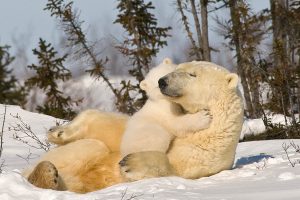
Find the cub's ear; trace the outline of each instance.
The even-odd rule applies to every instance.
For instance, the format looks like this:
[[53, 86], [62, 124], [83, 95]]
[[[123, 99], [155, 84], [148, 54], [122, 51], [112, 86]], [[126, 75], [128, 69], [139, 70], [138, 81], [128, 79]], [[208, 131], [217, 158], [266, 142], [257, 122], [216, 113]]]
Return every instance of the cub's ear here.
[[144, 91], [146, 91], [147, 87], [147, 83], [144, 79], [143, 82], [142, 80], [139, 86], [141, 90], [142, 89]]
[[163, 64], [173, 64], [172, 60], [170, 58], [166, 58], [163, 60]]
[[238, 84], [239, 79], [238, 75], [234, 73], [229, 73], [231, 74], [226, 75], [226, 80], [228, 84], [228, 87], [231, 89], [236, 89]]

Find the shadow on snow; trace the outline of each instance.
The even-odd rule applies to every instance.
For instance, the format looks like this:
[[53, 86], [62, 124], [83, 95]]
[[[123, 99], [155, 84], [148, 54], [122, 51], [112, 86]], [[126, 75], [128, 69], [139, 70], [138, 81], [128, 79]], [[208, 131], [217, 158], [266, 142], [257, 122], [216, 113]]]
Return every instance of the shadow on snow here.
[[260, 162], [261, 161], [264, 159], [275, 158], [271, 155], [269, 155], [262, 153], [261, 154], [252, 156], [238, 158], [236, 161], [234, 166], [233, 169], [236, 168], [240, 168], [246, 165], [247, 165]]

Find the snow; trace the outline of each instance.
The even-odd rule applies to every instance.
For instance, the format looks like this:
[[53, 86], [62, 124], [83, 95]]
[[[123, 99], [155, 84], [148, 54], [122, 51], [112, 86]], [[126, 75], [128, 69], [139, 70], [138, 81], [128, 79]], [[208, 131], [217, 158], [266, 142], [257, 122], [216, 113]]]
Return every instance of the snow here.
[[[63, 200], [68, 199], [77, 200], [102, 200], [115, 199], [119, 200], [134, 199], [166, 199], [171, 200], [175, 199], [208, 200], [224, 200], [239, 199], [248, 200], [257, 199], [266, 200], [270, 199], [275, 200], [292, 200], [300, 198], [300, 164], [296, 164], [294, 168], [291, 166], [282, 147], [283, 142], [289, 144], [289, 140], [260, 141], [240, 143], [238, 146], [235, 160], [235, 164], [232, 170], [227, 170], [210, 177], [207, 177], [195, 180], [189, 180], [178, 177], [167, 177], [148, 179], [130, 183], [123, 183], [101, 190], [86, 194], [77, 194], [65, 191], [56, 191], [37, 188], [28, 183], [20, 174], [22, 170], [35, 162], [44, 151], [40, 149], [29, 148], [29, 146], [13, 139], [14, 131], [8, 128], [15, 125], [20, 122], [10, 114], [15, 115], [18, 113], [23, 120], [30, 125], [32, 129], [42, 141], [45, 139], [46, 130], [55, 125], [58, 120], [52, 117], [40, 114], [28, 112], [16, 106], [7, 106], [7, 112], [4, 133], [4, 151], [1, 159], [4, 163], [3, 172], [0, 176], [0, 200], [12, 200], [16, 199], [21, 200], [55, 200]], [[300, 159], [300, 154], [289, 148], [288, 153], [292, 161], [297, 163]], [[260, 123], [259, 120], [254, 121], [248, 120], [246, 125], [253, 130], [256, 125]], [[4, 112], [4, 106], [0, 105], [0, 114]], [[300, 140], [293, 140], [296, 144], [300, 144]], [[0, 115], [0, 123], [3, 119], [3, 115]], [[28, 160], [26, 158], [31, 152], [31, 156]]]
[[[262, 119], [249, 119], [245, 118], [244, 121], [241, 134], [240, 139], [242, 139], [247, 135], [257, 135], [266, 131], [266, 128]], [[284, 115], [280, 114], [272, 114], [272, 113], [267, 115], [267, 118], [270, 119], [270, 123], [274, 124], [289, 125], [290, 125], [292, 120], [290, 117], [286, 117], [287, 122], [285, 122], [285, 118]], [[297, 115], [296, 117], [298, 117]]]
[[[74, 110], [79, 111], [90, 109], [98, 109], [104, 111], [116, 111], [115, 102], [115, 97], [111, 90], [107, 85], [101, 78], [97, 79], [88, 75], [84, 75], [64, 82], [58, 82], [59, 90], [63, 91], [66, 96], [70, 96], [74, 100], [82, 100], [82, 102], [77, 105], [73, 105]], [[25, 109], [30, 110], [38, 105], [42, 105], [45, 98], [46, 97], [43, 91], [37, 90], [36, 93], [30, 93], [27, 104]], [[129, 81], [133, 84], [137, 84], [135, 79], [125, 76], [110, 76], [110, 81], [114, 88], [121, 88], [120, 83], [122, 80]]]

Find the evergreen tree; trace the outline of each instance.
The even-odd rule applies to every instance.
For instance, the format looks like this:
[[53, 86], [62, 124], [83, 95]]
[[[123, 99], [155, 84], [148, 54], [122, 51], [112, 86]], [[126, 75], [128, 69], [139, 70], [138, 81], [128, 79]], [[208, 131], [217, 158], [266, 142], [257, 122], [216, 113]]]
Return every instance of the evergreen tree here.
[[[133, 66], [132, 70], [129, 70], [129, 74], [136, 78], [138, 84], [134, 85], [129, 82], [121, 81], [122, 87], [118, 94], [124, 98], [118, 99], [117, 106], [120, 111], [127, 113], [132, 114], [143, 106], [147, 98], [145, 92], [139, 88], [139, 83], [143, 80], [145, 75], [149, 70], [152, 58], [156, 56], [160, 48], [164, 47], [167, 43], [165, 39], [169, 36], [168, 31], [172, 28], [168, 27], [157, 27], [157, 20], [153, 14], [148, 11], [155, 9], [151, 2], [145, 3], [144, 0], [120, 0], [117, 8], [119, 12], [115, 23], [121, 24], [126, 31], [128, 37], [124, 40], [123, 44], [117, 47], [122, 54], [128, 57]], [[132, 97], [131, 91], [135, 91], [142, 96], [139, 98]]]
[[39, 44], [39, 48], [33, 50], [33, 54], [37, 56], [40, 65], [33, 64], [27, 67], [36, 71], [36, 75], [28, 79], [25, 84], [30, 88], [37, 87], [45, 92], [47, 96], [43, 106], [37, 106], [37, 111], [49, 115], [59, 118], [70, 119], [74, 117], [76, 113], [72, 108], [72, 104], [79, 102], [77, 101], [73, 101], [70, 96], [65, 97], [62, 92], [58, 88], [57, 81], [65, 81], [70, 79], [71, 75], [70, 71], [64, 67], [63, 63], [66, 59], [67, 55], [60, 57], [57, 56], [57, 53], [51, 45], [51, 43], [47, 44], [45, 40], [40, 39]]
[[0, 103], [5, 104], [19, 105], [23, 106], [25, 103], [25, 99], [26, 93], [24, 89], [24, 87], [21, 87], [16, 78], [12, 74], [12, 70], [9, 70], [8, 67], [13, 61], [15, 57], [11, 57], [9, 52], [8, 51], [10, 47], [8, 46], [0, 46]]
[[117, 90], [109, 79], [108, 75], [106, 73], [105, 65], [109, 59], [101, 59], [99, 56], [101, 53], [97, 51], [96, 46], [97, 42], [93, 42], [88, 40], [87, 33], [83, 30], [82, 26], [84, 22], [80, 18], [80, 12], [74, 8], [73, 1], [64, 2], [66, 0], [47, 0], [46, 8], [45, 6], [44, 10], [50, 11], [51, 15], [58, 20], [61, 27], [65, 35], [66, 39], [66, 47], [70, 48], [71, 56], [76, 61], [80, 60], [84, 60], [85, 65], [89, 68], [85, 72], [89, 72], [91, 76], [101, 80], [104, 82], [115, 96], [117, 102], [122, 102], [124, 98], [122, 94]]
[[237, 66], [236, 70], [241, 79], [241, 83], [243, 90], [245, 102], [245, 113], [247, 117], [253, 118], [257, 118], [261, 116], [261, 106], [259, 101], [260, 97], [259, 84], [261, 81], [265, 72], [263, 72], [256, 57], [260, 57], [260, 51], [258, 47], [263, 39], [267, 29], [266, 25], [268, 21], [268, 15], [265, 10], [255, 13], [252, 10], [249, 3], [243, 0], [229, 0], [224, 2], [224, 5], [229, 8], [230, 14], [230, 19], [227, 21], [220, 21], [217, 17], [217, 22], [220, 26], [222, 30], [222, 34], [229, 42], [227, 46], [231, 50], [235, 52], [236, 62]]

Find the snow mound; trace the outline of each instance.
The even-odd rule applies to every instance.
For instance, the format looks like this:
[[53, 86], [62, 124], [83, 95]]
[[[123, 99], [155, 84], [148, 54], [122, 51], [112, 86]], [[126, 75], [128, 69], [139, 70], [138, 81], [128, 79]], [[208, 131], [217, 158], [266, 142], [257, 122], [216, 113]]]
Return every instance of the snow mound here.
[[[245, 118], [244, 121], [241, 134], [240, 139], [242, 139], [247, 135], [257, 135], [262, 133], [266, 131], [266, 128], [262, 119], [249, 119]], [[270, 123], [274, 124], [278, 124], [285, 125], [286, 123], [289, 125], [290, 125], [292, 120], [290, 117], [286, 117], [285, 119], [284, 115], [280, 114], [270, 114], [266, 116], [268, 117], [266, 118], [270, 119]], [[287, 120], [287, 122], [284, 121]]]
[[[45, 152], [43, 150], [31, 148], [27, 145], [12, 138], [13, 131], [8, 127], [20, 122], [12, 116], [18, 114], [27, 123], [31, 126], [41, 140], [45, 140], [45, 134], [46, 130], [55, 124], [58, 119], [44, 115], [25, 111], [16, 106], [7, 106], [7, 112], [4, 133], [4, 147], [3, 156], [1, 159], [4, 163], [4, 171], [0, 176], [0, 200], [55, 200], [65, 200], [69, 199], [76, 200], [101, 200], [114, 199], [118, 200], [135, 199], [162, 199], [167, 200], [182, 199], [197, 200], [201, 199], [205, 200], [224, 199], [248, 200], [257, 199], [267, 200], [300, 199], [300, 163], [293, 167], [291, 166], [282, 147], [283, 142], [290, 143], [287, 140], [247, 142], [238, 144], [235, 162], [233, 169], [224, 171], [213, 176], [194, 180], [189, 180], [178, 177], [168, 177], [148, 179], [130, 183], [119, 184], [105, 189], [86, 194], [77, 194], [65, 191], [56, 191], [37, 188], [30, 184], [20, 175], [20, 171], [32, 164]], [[296, 162], [300, 160], [300, 154], [291, 151], [291, 148], [288, 152], [292, 161]], [[248, 126], [257, 126], [258, 121], [249, 122]], [[4, 106], [0, 106], [0, 114], [4, 112]], [[300, 140], [294, 140], [295, 144], [300, 144]], [[27, 158], [30, 153], [35, 156]], [[0, 121], [3, 120], [3, 115], [0, 115]]]

